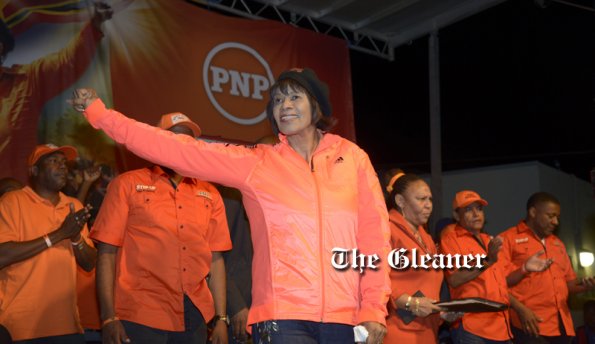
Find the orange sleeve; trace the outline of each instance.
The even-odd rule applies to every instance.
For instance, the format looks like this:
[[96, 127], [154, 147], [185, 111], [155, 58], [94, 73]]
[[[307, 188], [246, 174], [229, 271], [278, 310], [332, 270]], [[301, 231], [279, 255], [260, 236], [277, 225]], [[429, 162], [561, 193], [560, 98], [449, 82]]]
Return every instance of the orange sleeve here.
[[127, 182], [126, 175], [120, 175], [112, 180], [108, 186], [106, 194], [98, 214], [90, 235], [92, 239], [118, 247], [122, 245], [127, 223], [130, 206], [129, 201], [129, 191], [132, 186]]
[[160, 165], [169, 167], [184, 176], [210, 181], [242, 190], [246, 180], [261, 158], [262, 152], [258, 147], [252, 148], [238, 145], [219, 143], [209, 143], [184, 135], [180, 135], [135, 121], [114, 110], [108, 110], [100, 99], [96, 99], [85, 111], [85, 115], [93, 127], [100, 129], [117, 142], [123, 144], [133, 153], [147, 160]]
[[360, 278], [361, 302], [357, 322], [374, 321], [385, 325], [385, 319], [388, 314], [386, 307], [391, 291], [391, 285], [389, 275], [389, 268], [386, 260], [390, 251], [390, 234], [388, 214], [377, 176], [367, 155], [363, 150], [359, 149], [354, 153], [360, 155], [355, 158], [358, 162], [358, 225], [356, 237], [358, 248], [363, 254], [378, 254], [381, 261], [376, 271], [368, 270]]
[[231, 250], [232, 246], [224, 204], [221, 196], [215, 187], [211, 186], [210, 189], [213, 199], [213, 209], [211, 214], [211, 218], [209, 222], [208, 237], [209, 247], [211, 251], [226, 251]]

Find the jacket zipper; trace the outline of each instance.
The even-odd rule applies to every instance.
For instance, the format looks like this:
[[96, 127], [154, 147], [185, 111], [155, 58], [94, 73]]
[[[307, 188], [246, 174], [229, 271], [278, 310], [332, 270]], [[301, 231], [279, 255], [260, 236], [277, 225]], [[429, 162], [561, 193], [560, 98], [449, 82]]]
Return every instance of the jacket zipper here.
[[325, 271], [324, 267], [325, 265], [323, 259], [324, 255], [323, 248], [323, 242], [324, 236], [322, 224], [322, 216], [320, 190], [318, 180], [315, 172], [314, 163], [313, 157], [310, 164], [312, 174], [315, 184], [317, 200], [317, 214], [319, 234], [319, 254], [321, 274], [321, 299], [320, 320], [322, 323], [324, 319], [325, 299]]

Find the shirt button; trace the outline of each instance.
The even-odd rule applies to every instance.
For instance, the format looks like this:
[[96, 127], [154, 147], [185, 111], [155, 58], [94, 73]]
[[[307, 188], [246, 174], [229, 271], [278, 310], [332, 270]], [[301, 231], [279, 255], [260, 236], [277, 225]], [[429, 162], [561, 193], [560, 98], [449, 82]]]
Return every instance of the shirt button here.
[[184, 273], [186, 270], [186, 268], [183, 268]]
[[181, 209], [183, 207], [181, 205], [177, 208]]
[[183, 250], [187, 250], [186, 249], [185, 245], [184, 247], [182, 247]]
[[184, 227], [184, 225], [180, 225], [180, 228], [183, 229]]

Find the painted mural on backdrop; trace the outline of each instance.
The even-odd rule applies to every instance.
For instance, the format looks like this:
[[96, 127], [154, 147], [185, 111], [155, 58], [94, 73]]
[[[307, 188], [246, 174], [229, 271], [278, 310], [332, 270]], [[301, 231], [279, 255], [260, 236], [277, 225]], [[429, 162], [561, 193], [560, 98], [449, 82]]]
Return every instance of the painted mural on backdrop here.
[[15, 37], [15, 49], [8, 54], [2, 66], [0, 128], [0, 177], [13, 176], [26, 180], [25, 160], [37, 142], [75, 145], [86, 159], [117, 166], [120, 171], [138, 167], [145, 162], [131, 156], [98, 131], [91, 127], [65, 103], [75, 87], [94, 87], [107, 104], [140, 121], [154, 124], [162, 114], [175, 111], [183, 112], [201, 125], [205, 137], [251, 143], [272, 133], [264, 112], [269, 88], [279, 73], [290, 67], [311, 67], [329, 84], [334, 115], [339, 118], [339, 125], [335, 131], [348, 138], [355, 139], [348, 49], [344, 41], [272, 21], [257, 21], [225, 16], [201, 9], [183, 0], [162, 1], [154, 0], [124, 0], [104, 1], [114, 12], [101, 26], [102, 35], [93, 31], [89, 22], [94, 14], [94, 3], [90, 1], [9, 1], [2, 4], [0, 15]]

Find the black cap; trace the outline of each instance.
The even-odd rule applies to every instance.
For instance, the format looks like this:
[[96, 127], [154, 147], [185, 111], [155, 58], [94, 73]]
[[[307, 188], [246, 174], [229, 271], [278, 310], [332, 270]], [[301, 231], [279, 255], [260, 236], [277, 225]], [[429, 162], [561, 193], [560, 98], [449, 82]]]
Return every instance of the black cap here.
[[317, 101], [319, 103], [322, 114], [327, 117], [331, 116], [332, 110], [331, 104], [329, 98], [329, 90], [328, 85], [320, 80], [312, 69], [306, 68], [303, 69], [299, 68], [295, 68], [281, 73], [276, 82], [286, 79], [291, 79], [297, 82], [309, 92]]

